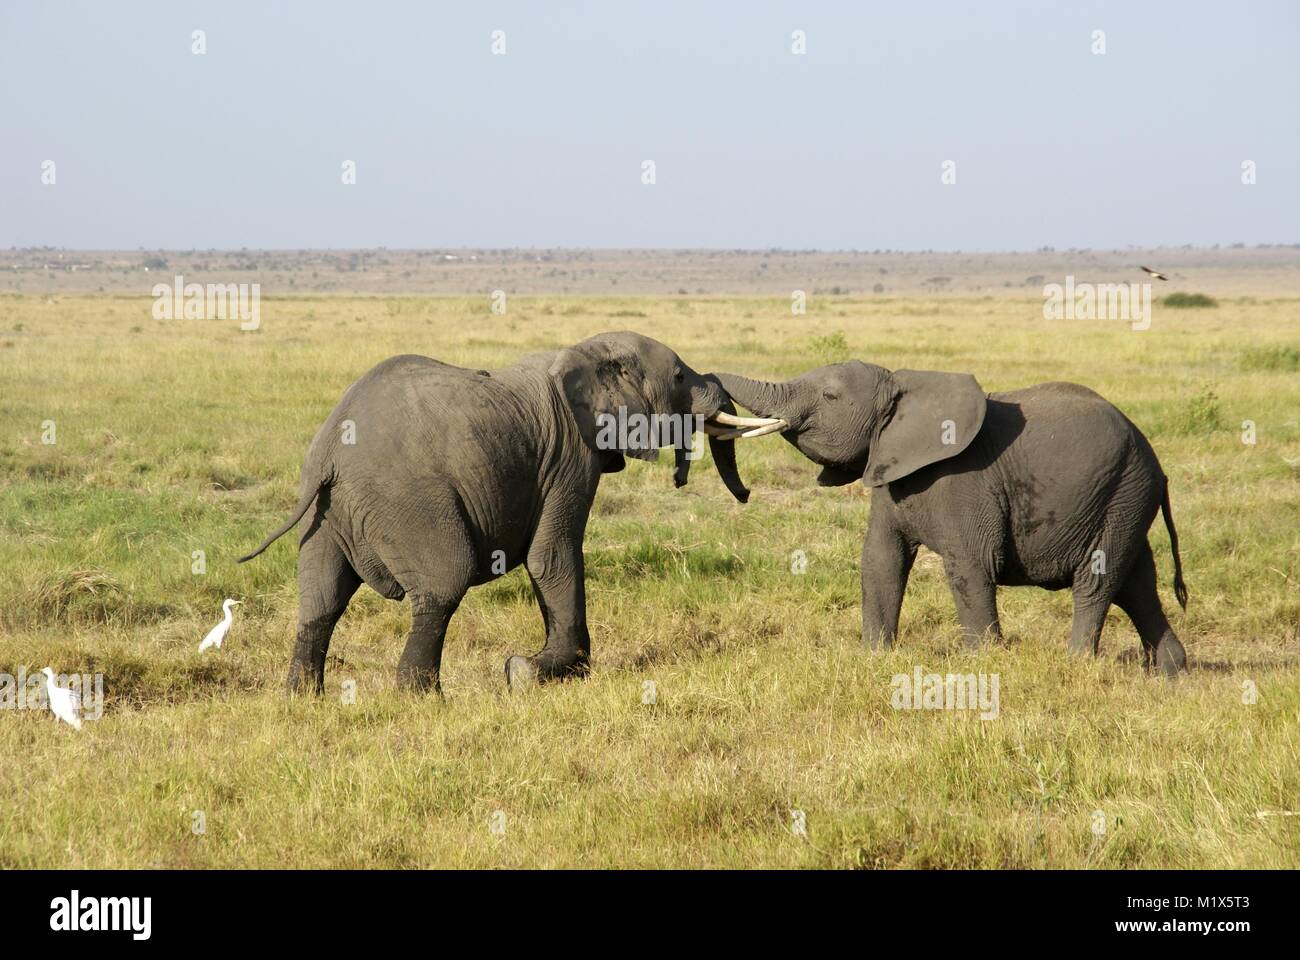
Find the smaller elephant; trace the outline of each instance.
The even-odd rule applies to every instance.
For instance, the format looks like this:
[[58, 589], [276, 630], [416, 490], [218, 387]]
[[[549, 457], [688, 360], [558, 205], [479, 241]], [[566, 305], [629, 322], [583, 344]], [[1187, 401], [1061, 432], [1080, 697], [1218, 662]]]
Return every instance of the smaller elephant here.
[[1185, 610], [1187, 597], [1165, 475], [1148, 440], [1117, 408], [1088, 388], [1058, 381], [988, 396], [971, 375], [885, 368], [855, 361], [821, 367], [789, 382], [763, 382], [729, 374], [716, 375], [732, 398], [759, 416], [787, 420], [782, 436], [822, 468], [817, 483], [833, 487], [861, 478], [872, 490], [870, 518], [861, 558], [863, 637], [868, 646], [893, 643], [903, 595], [918, 547], [923, 544], [941, 557], [963, 630], [970, 642], [1001, 634], [995, 599], [996, 585], [1035, 585], [1051, 590], [1072, 588], [1074, 609], [1070, 650], [1096, 653], [1108, 609], [1114, 602], [1129, 615], [1141, 637], [1145, 662], [1172, 676], [1185, 668], [1186, 655], [1161, 606], [1147, 530], [1161, 509], [1173, 549], [1175, 596]]

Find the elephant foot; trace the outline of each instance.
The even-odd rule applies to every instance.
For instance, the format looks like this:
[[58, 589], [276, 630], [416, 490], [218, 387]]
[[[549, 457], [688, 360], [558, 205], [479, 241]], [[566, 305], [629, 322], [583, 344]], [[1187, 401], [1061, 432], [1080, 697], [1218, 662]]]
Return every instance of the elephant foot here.
[[289, 668], [288, 687], [290, 693], [306, 693], [323, 694], [325, 665], [330, 636], [334, 625], [334, 618], [324, 618], [299, 625]]
[[319, 695], [323, 693], [324, 685], [323, 670], [317, 670], [314, 664], [294, 660], [291, 663], [287, 683], [288, 692], [292, 694], [312, 694]]
[[1181, 642], [1172, 636], [1165, 636], [1158, 645], [1155, 654], [1155, 662], [1157, 667], [1163, 675], [1169, 678], [1173, 678], [1186, 669], [1186, 654]]
[[542, 683], [586, 677], [590, 671], [589, 660], [586, 654], [557, 659], [545, 651], [534, 657], [513, 656], [507, 659], [505, 666], [507, 685], [512, 689], [520, 689]]
[[505, 663], [505, 674], [508, 687], [511, 691], [535, 686], [539, 681], [539, 672], [537, 667], [530, 658], [516, 655], [508, 658]]
[[423, 694], [431, 691], [438, 696], [442, 695], [440, 680], [437, 672], [425, 670], [404, 668], [399, 665], [397, 676], [397, 685], [400, 691], [411, 693]]
[[893, 645], [893, 636], [880, 631], [864, 631], [862, 639], [864, 648], [874, 651], [891, 649]]

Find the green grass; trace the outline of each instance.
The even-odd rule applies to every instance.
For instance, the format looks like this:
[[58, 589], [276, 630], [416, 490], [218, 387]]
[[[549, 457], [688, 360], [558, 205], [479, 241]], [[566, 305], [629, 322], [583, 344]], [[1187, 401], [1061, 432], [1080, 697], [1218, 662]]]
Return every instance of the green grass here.
[[[0, 441], [0, 671], [102, 672], [107, 707], [78, 734], [40, 711], [0, 709], [0, 866], [189, 866], [1300, 867], [1300, 817], [1259, 817], [1300, 803], [1300, 382], [1294, 374], [1294, 300], [1223, 300], [1217, 310], [1155, 317], [1144, 333], [1123, 323], [1042, 321], [1040, 300], [810, 298], [807, 316], [791, 316], [788, 299], [510, 297], [508, 315], [492, 315], [487, 297], [263, 299], [260, 332], [217, 322], [151, 320], [149, 299], [0, 296]], [[1173, 684], [1142, 675], [1132, 625], [1113, 612], [1096, 661], [1068, 658], [1069, 595], [1019, 587], [999, 593], [1006, 643], [971, 652], [962, 645], [938, 558], [919, 557], [894, 650], [872, 654], [859, 648], [857, 559], [869, 509], [862, 487], [815, 488], [816, 468], [775, 437], [743, 444], [738, 459], [754, 498], [742, 507], [726, 494], [705, 457], [681, 491], [672, 489], [670, 457], [603, 478], [586, 540], [594, 670], [590, 679], [507, 696], [501, 672], [505, 656], [541, 646], [541, 620], [521, 570], [470, 593], [451, 625], [443, 661], [445, 700], [404, 695], [393, 684], [409, 611], [362, 588], [334, 636], [324, 698], [287, 698], [282, 691], [297, 608], [291, 536], [248, 565], [233, 562], [290, 513], [305, 445], [345, 387], [377, 360], [405, 351], [484, 368], [626, 324], [671, 344], [693, 367], [788, 378], [827, 360], [855, 356], [888, 366], [972, 371], [990, 391], [1059, 378], [1085, 383], [1114, 401], [1149, 435], [1169, 476], [1192, 604], [1184, 616], [1173, 603], [1167, 538], [1160, 522], [1151, 531], [1166, 605], [1191, 657], [1192, 672]], [[920, 665], [927, 671], [998, 674], [1001, 715], [891, 709], [890, 678]], [[194, 652], [228, 595], [246, 601], [221, 652]], [[792, 809], [804, 812], [807, 836], [790, 831]], [[345, 680], [356, 684], [356, 703], [341, 703]], [[806, 573], [791, 572], [795, 550], [807, 557]], [[40, 442], [50, 419], [58, 442]]]
[[1300, 347], [1281, 345], [1247, 350], [1243, 352], [1241, 359], [1241, 368], [1246, 370], [1283, 371], [1300, 371]]

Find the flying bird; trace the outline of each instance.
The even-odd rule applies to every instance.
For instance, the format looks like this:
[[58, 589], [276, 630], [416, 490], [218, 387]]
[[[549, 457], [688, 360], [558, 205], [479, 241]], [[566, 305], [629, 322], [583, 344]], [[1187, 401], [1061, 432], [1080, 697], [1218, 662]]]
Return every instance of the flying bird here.
[[1161, 273], [1148, 267], [1140, 265], [1140, 269], [1146, 273], [1162, 281], [1167, 281], [1168, 277]]
[[51, 710], [57, 718], [79, 730], [83, 727], [80, 715], [80, 699], [76, 692], [70, 689], [59, 687], [55, 681], [55, 676], [51, 668], [47, 666], [42, 671], [46, 679], [48, 704]]
[[233, 614], [232, 607], [243, 602], [232, 599], [226, 599], [223, 604], [223, 619], [209, 631], [198, 647], [200, 653], [214, 646], [219, 649], [233, 622]]

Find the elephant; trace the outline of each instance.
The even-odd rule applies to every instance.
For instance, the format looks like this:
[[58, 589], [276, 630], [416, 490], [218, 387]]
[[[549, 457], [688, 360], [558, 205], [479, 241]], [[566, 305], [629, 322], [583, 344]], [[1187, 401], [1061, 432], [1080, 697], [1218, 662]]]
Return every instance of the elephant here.
[[414, 354], [385, 359], [350, 386], [314, 437], [302, 467], [298, 502], [293, 515], [240, 563], [258, 555], [312, 512], [299, 541], [299, 615], [289, 674], [290, 690], [323, 689], [326, 655], [334, 627], [362, 581], [390, 600], [411, 599], [412, 624], [396, 673], [399, 688], [441, 693], [441, 656], [448, 623], [468, 589], [525, 564], [543, 618], [546, 644], [535, 656], [511, 656], [504, 665], [508, 687], [587, 674], [591, 645], [585, 613], [583, 538], [600, 475], [625, 469], [625, 456], [654, 461], [663, 445], [675, 447], [675, 485], [682, 486], [699, 448], [691, 445], [696, 426], [704, 426], [719, 474], [733, 496], [744, 503], [749, 495], [736, 470], [733, 442], [738, 436], [786, 426], [778, 421], [737, 417], [722, 387], [691, 369], [667, 346], [634, 332], [601, 333], [565, 349], [532, 355], [498, 371], [466, 369]]
[[1166, 479], [1149, 441], [1125, 415], [1094, 391], [1074, 383], [1052, 382], [988, 395], [970, 374], [888, 369], [856, 360], [821, 367], [787, 382], [765, 382], [725, 373], [715, 375], [732, 399], [758, 416], [786, 420], [782, 436], [821, 468], [817, 483], [835, 487], [860, 479], [871, 489], [870, 516], [861, 556], [863, 639], [868, 648], [893, 645], [904, 592], [919, 544], [941, 557], [966, 642], [1001, 637], [995, 586], [1033, 585], [1074, 591], [1070, 651], [1096, 654], [1108, 609], [1114, 602], [1129, 616], [1141, 637], [1144, 665], [1172, 677], [1185, 668], [1187, 655], [1165, 616], [1157, 591], [1155, 563], [1146, 535], [1158, 509], [1163, 512], [1173, 554], [1175, 595], [1184, 611], [1188, 601]]

